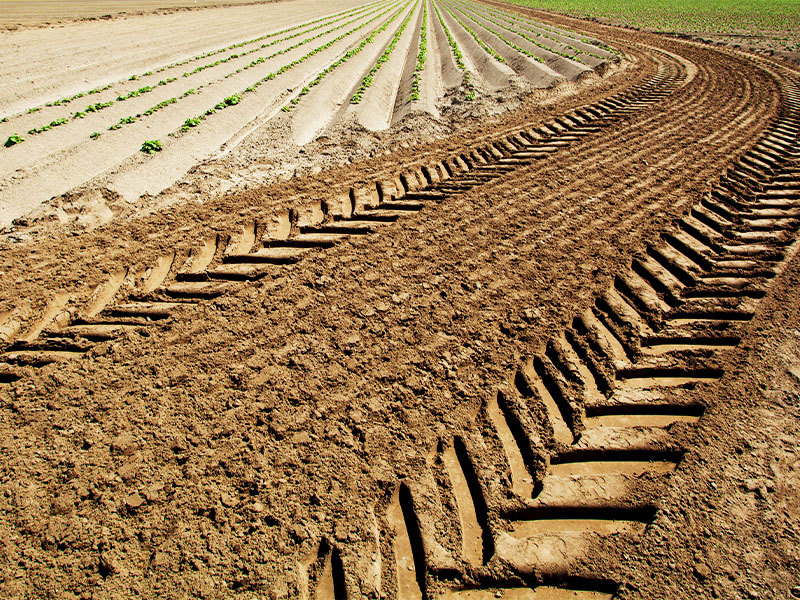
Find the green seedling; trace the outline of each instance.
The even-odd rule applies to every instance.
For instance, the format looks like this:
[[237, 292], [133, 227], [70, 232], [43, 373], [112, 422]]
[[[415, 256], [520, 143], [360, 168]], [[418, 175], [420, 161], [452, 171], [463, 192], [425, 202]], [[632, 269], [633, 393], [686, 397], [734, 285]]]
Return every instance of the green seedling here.
[[409, 101], [419, 100], [421, 75], [426, 61], [427, 45], [427, 20], [428, 16], [427, 9], [427, 0], [424, 0], [422, 23], [420, 30], [420, 39], [416, 65], [412, 76], [411, 91]]
[[23, 142], [24, 138], [17, 134], [13, 134], [8, 137], [4, 145], [7, 148], [12, 146]]
[[153, 154], [162, 150], [162, 143], [158, 140], [147, 140], [143, 142], [141, 147], [141, 151], [148, 154]]

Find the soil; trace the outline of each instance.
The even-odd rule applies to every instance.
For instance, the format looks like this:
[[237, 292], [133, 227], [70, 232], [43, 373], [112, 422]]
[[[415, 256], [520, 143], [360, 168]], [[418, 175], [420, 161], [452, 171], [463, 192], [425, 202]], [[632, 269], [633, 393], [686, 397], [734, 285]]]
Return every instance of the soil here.
[[128, 17], [156, 13], [162, 14], [217, 7], [228, 7], [240, 5], [253, 5], [281, 1], [279, 0], [229, 0], [222, 2], [211, 0], [110, 0], [87, 0], [80, 2], [71, 1], [37, 0], [21, 2], [13, 0], [3, 0], [0, 4], [0, 29], [15, 31], [25, 28], [48, 27], [58, 24], [66, 24], [78, 21], [124, 19]]
[[[680, 40], [530, 11], [538, 20], [600, 38], [626, 55], [626, 66], [590, 83], [460, 117], [463, 126], [449, 133], [410, 119], [384, 140], [389, 154], [371, 155], [354, 136], [341, 151], [353, 158], [285, 181], [255, 182], [190, 203], [175, 190], [168, 207], [124, 213], [86, 231], [43, 223], [7, 235], [0, 259], [0, 328], [8, 364], [0, 370], [0, 585], [9, 598], [417, 598], [609, 598], [787, 597], [798, 594], [798, 401], [800, 397], [800, 260], [796, 254], [797, 140], [797, 73], [766, 59]], [[256, 281], [226, 282], [225, 293], [168, 307], [168, 318], [133, 322], [105, 340], [58, 337], [70, 327], [94, 326], [103, 309], [136, 301], [163, 302], [176, 285], [212, 286], [223, 256], [255, 252], [265, 231], [268, 251], [315, 236], [343, 235], [331, 248], [311, 247], [295, 264], [269, 265]], [[742, 190], [775, 149], [790, 148], [789, 161], [755, 187], [781, 190], [765, 213], [731, 216], [730, 203], [712, 203], [721, 190]], [[263, 127], [202, 174], [212, 180], [230, 169], [257, 168], [246, 157], [278, 130]], [[339, 139], [334, 131], [305, 149], [320, 153]], [[383, 225], [366, 219], [400, 208], [405, 215]], [[29, 351], [28, 358], [67, 353], [69, 361], [11, 360]], [[606, 303], [631, 297], [624, 320]], [[719, 256], [726, 244], [757, 258]], [[613, 404], [622, 396], [635, 399], [632, 415]], [[716, 254], [705, 272], [701, 237]], [[148, 287], [161, 265], [166, 283]]]
[[[512, 68], [495, 61], [455, 20], [449, 25], [458, 39], [471, 44], [469, 68], [475, 100], [466, 101], [467, 91], [461, 72], [453, 85], [448, 45], [431, 46], [424, 96], [411, 101], [411, 77], [400, 76], [416, 68], [421, 4], [409, 2], [339, 2], [321, 4], [297, 0], [288, 11], [283, 4], [263, 4], [141, 16], [107, 22], [83, 22], [59, 28], [4, 33], [0, 102], [0, 139], [23, 141], [0, 149], [0, 227], [6, 228], [22, 217], [29, 222], [76, 220], [78, 228], [93, 227], [118, 215], [161, 208], [177, 202], [201, 202], [210, 195], [316, 171], [389, 151], [406, 139], [443, 138], [470, 118], [477, 119], [518, 106], [531, 95], [546, 99], [599, 83], [600, 77], [624, 69], [626, 64], [608, 50], [595, 47], [592, 68], [542, 50], [562, 60], [546, 68], [529, 55], [519, 54]], [[442, 25], [430, 10], [430, 38], [441, 38]], [[148, 155], [141, 150], [144, 140], [159, 140], [162, 150]], [[473, 23], [475, 35], [484, 40], [495, 36]], [[408, 16], [410, 25], [390, 46]], [[330, 141], [320, 153], [315, 146], [320, 139]], [[542, 36], [542, 46], [561, 44]], [[371, 83], [356, 100], [363, 81]], [[236, 165], [225, 159], [234, 152]], [[388, 61], [376, 62], [388, 51]]]

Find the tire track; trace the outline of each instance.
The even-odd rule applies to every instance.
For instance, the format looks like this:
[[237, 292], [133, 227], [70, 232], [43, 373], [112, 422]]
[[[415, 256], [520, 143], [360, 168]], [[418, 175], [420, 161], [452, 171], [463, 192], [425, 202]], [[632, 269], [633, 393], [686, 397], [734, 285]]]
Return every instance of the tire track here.
[[[655, 506], [630, 504], [643, 472], [664, 486], [685, 451], [670, 441], [670, 425], [677, 422], [698, 423], [704, 410], [693, 392], [698, 386], [714, 384], [723, 374], [715, 358], [738, 344], [737, 326], [755, 313], [754, 299], [797, 248], [796, 234], [800, 226], [800, 183], [797, 179], [800, 144], [800, 86], [788, 81], [785, 109], [761, 138], [776, 138], [779, 131], [783, 142], [776, 157], [763, 161], [749, 198], [733, 197], [723, 206], [704, 198], [679, 224], [678, 234], [663, 232], [660, 242], [649, 247], [647, 258], [634, 258], [630, 272], [625, 274], [560, 336], [549, 341], [544, 352], [520, 367], [510, 387], [499, 392], [497, 403], [490, 402], [485, 417], [498, 434], [512, 475], [509, 488], [491, 503], [500, 514], [490, 526], [494, 550], [494, 569], [467, 569], [469, 586], [443, 597], [485, 598], [529, 596], [531, 588], [548, 595], [545, 585], [555, 583], [570, 597], [610, 597], [616, 584], [573, 571], [582, 555], [613, 535], [617, 544], [642, 533], [655, 514]], [[471, 536], [474, 544], [485, 535], [475, 532], [478, 513], [486, 514], [486, 494], [492, 488], [489, 468], [481, 478], [480, 460], [486, 453], [463, 445], [462, 456], [446, 459], [453, 487], [471, 490], [457, 494], [462, 536]], [[525, 484], [542, 471], [529, 445], [541, 446], [524, 432], [536, 406], [545, 408], [554, 438], [545, 474], [535, 485]], [[463, 542], [465, 563], [476, 563], [468, 541]], [[729, 173], [739, 174], [750, 152]], [[503, 500], [509, 494], [519, 502]], [[715, 214], [703, 209], [716, 206]]]
[[[12, 363], [38, 365], [82, 355], [90, 349], [92, 341], [106, 341], [128, 330], [138, 330], [155, 322], [167, 320], [172, 311], [184, 305], [215, 298], [229, 291], [230, 281], [260, 279], [277, 265], [296, 263], [309, 249], [329, 247], [349, 237], [369, 234], [385, 223], [422, 209], [425, 201], [439, 198], [449, 189], [462, 190], [492, 179], [528, 160], [514, 158], [510, 149], [518, 149], [510, 141], [504, 151], [491, 143], [483, 153], [473, 153], [472, 158], [464, 155], [430, 168], [423, 167], [414, 173], [402, 174], [393, 182], [379, 183], [371, 190], [351, 190], [350, 195], [337, 205], [330, 201], [299, 212], [295, 210], [280, 215], [272, 228], [259, 221], [245, 227], [236, 237], [217, 234], [189, 253], [177, 251], [160, 258], [158, 264], [144, 272], [136, 273], [129, 269], [124, 277], [115, 276], [93, 292], [89, 310], [64, 310], [72, 295], [58, 294], [55, 308], [48, 307], [19, 338], [20, 326], [5, 337], [16, 340], [8, 347], [6, 359]], [[627, 93], [628, 97], [643, 97], [638, 106], [645, 106], [662, 96], [647, 94], [655, 82], [670, 81], [670, 76], [660, 73], [649, 83], [639, 87], [641, 92]], [[634, 100], [612, 100], [599, 103], [598, 115], [627, 114], [626, 106]], [[549, 156], [549, 151], [567, 145], [560, 137], [543, 141], [546, 152], [536, 151], [539, 145], [530, 146], [535, 151], [522, 153], [540, 158]], [[117, 307], [111, 301], [123, 288], [136, 303], [124, 301]], [[446, 181], [464, 169], [468, 179], [452, 188]], [[37, 338], [50, 327], [43, 341]], [[441, 192], [435, 186], [444, 179]], [[110, 286], [114, 293], [104, 293]]]

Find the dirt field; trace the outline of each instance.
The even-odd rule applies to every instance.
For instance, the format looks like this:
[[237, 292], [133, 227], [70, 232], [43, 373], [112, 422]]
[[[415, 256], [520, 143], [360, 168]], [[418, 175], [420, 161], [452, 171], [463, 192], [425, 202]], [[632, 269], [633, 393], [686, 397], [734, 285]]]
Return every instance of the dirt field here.
[[[10, 598], [507, 598], [786, 598], [800, 595], [798, 442], [800, 438], [800, 241], [800, 74], [767, 58], [527, 10], [535, 21], [614, 48], [621, 58], [577, 83], [539, 91], [526, 101], [506, 90], [489, 92], [499, 65], [474, 69], [480, 100], [440, 129], [413, 115], [368, 143], [333, 129], [296, 151], [316, 154], [288, 180], [263, 176], [277, 136], [294, 130], [260, 122], [235, 148], [198, 168], [152, 202], [84, 228], [45, 219], [7, 229], [0, 254], [0, 448], [0, 586]], [[495, 29], [495, 12], [470, 13], [474, 4], [452, 0], [444, 22], [470, 58], [470, 24]], [[448, 41], [427, 3], [428, 38]], [[395, 47], [418, 45], [406, 28]], [[198, 200], [199, 179], [216, 192]], [[530, 67], [509, 55], [514, 74]], [[405, 15], [422, 20], [421, 4]]]
[[51, 0], [29, 0], [24, 2], [13, 0], [0, 0], [0, 29], [15, 30], [32, 27], [43, 27], [61, 23], [70, 23], [76, 21], [101, 19], [105, 21], [153, 12], [165, 13], [213, 7], [263, 4], [280, 0], [102, 0], [67, 1]]
[[[197, 200], [256, 181], [265, 183], [353, 160], [357, 155], [380, 155], [403, 139], [397, 131], [443, 137], [470, 118], [475, 119], [517, 106], [532, 93], [543, 100], [597, 83], [601, 74], [620, 68], [620, 59], [611, 51], [573, 33], [555, 31], [467, 4], [443, 2], [428, 10], [420, 1], [338, 2], [321, 3], [298, 0], [289, 11], [280, 3], [156, 15], [4, 34], [0, 102], [0, 137], [8, 145], [0, 150], [0, 226], [8, 226], [15, 218], [77, 220], [79, 226], [92, 226], [117, 214], [159, 208], [176, 201]], [[159, 141], [160, 152], [147, 154], [140, 151], [146, 139]]]

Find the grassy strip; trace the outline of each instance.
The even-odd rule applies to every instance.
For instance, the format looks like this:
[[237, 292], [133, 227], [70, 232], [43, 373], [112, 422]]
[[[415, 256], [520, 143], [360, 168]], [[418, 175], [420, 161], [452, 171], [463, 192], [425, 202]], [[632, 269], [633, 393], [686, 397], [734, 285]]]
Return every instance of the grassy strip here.
[[[480, 8], [523, 30], [534, 34], [538, 37], [543, 37], [563, 46], [573, 51], [573, 55], [558, 50], [531, 38], [527, 35], [521, 32], [513, 30], [507, 27], [485, 15], [483, 15], [486, 19], [522, 37], [531, 43], [547, 51], [578, 62], [584, 62], [577, 55], [582, 54], [600, 59], [606, 59], [606, 57], [584, 50], [580, 49], [557, 38], [537, 30], [541, 29], [554, 32], [571, 39], [577, 39], [570, 35], [553, 30], [538, 23], [531, 23], [503, 11], [480, 5]], [[472, 3], [460, 2], [464, 5], [476, 10], [479, 5]], [[596, 45], [585, 39], [580, 40], [584, 44]], [[532, 24], [537, 29], [532, 29], [524, 25]]]
[[797, 0], [628, 0], [511, 0], [513, 3], [580, 17], [590, 17], [606, 19], [614, 24], [668, 32], [761, 33], [786, 32], [796, 38], [796, 32], [800, 30], [800, 15]]
[[[489, 27], [478, 22], [472, 17], [466, 13], [464, 9], [459, 8], [458, 11], [462, 14], [487, 31], [495, 36], [507, 45], [518, 52], [527, 56], [540, 63], [544, 63], [543, 59], [507, 40], [502, 34], [494, 30]], [[502, 28], [502, 25], [485, 16], [484, 17], [488, 20], [501, 26]], [[512, 30], [504, 27], [507, 30], [516, 33]]]
[[[255, 38], [204, 53], [158, 68], [154, 72], [158, 73], [231, 50], [255, 43], [273, 37], [325, 21], [327, 21], [333, 17], [340, 17], [327, 24], [336, 22], [350, 15], [365, 12], [378, 5], [385, 4], [385, 0], [379, 0], [368, 5], [322, 17], [318, 19]], [[81, 98], [108, 90], [119, 82], [115, 82], [100, 88], [97, 88], [55, 101], [47, 103], [43, 106], [49, 107], [65, 105]], [[131, 97], [135, 97], [151, 90], [158, 86], [175, 81], [178, 78], [171, 78], [152, 87], [148, 86], [135, 90], [127, 95], [118, 97], [116, 101], [122, 101]], [[325, 26], [325, 24], [269, 44], [265, 44], [254, 50], [235, 56], [240, 57], [289, 39]], [[147, 71], [141, 74], [133, 74], [126, 81], [135, 81], [141, 77], [153, 75], [154, 71]], [[27, 109], [24, 114], [29, 114], [41, 110], [42, 106]], [[215, 66], [221, 62], [227, 62], [230, 58], [223, 61], [219, 61], [209, 66]], [[9, 117], [4, 117], [0, 122], [6, 122]]]
[[475, 96], [475, 91], [469, 74], [463, 61], [463, 56], [457, 43], [453, 37], [449, 29], [446, 25], [442, 16], [436, 4], [434, 2], [433, 7], [436, 13], [441, 26], [447, 38], [452, 53], [457, 66], [462, 72], [464, 86], [466, 87], [467, 91], [465, 99], [469, 101], [474, 100]]
[[298, 105], [304, 96], [309, 93], [311, 88], [319, 85], [326, 76], [353, 57], [361, 52], [365, 46], [374, 41], [375, 37], [387, 29], [390, 24], [406, 9], [409, 3], [407, 3], [399, 10], [380, 27], [373, 32], [355, 48], [351, 49], [336, 61], [322, 71], [305, 87], [301, 91], [290, 103], [282, 108], [283, 112], [288, 112]]
[[[399, 5], [399, 1], [391, 5], [385, 10], [366, 22], [316, 48], [302, 57], [283, 66], [275, 72], [270, 73], [253, 84], [241, 92], [241, 96], [253, 92], [260, 86], [265, 83], [274, 79], [283, 73], [295, 67], [318, 53], [323, 51], [368, 25], [388, 13]], [[204, 113], [195, 117], [186, 119], [183, 126], [178, 130], [184, 132], [190, 129], [198, 126], [209, 116], [217, 112], [219, 103]], [[227, 103], [222, 109], [230, 105]], [[285, 106], [282, 110], [286, 110]]]
[[390, 43], [382, 55], [377, 60], [366, 76], [362, 80], [361, 84], [357, 92], [350, 99], [350, 104], [356, 104], [360, 103], [364, 93], [371, 85], [373, 81], [373, 77], [382, 66], [389, 58], [392, 53], [416, 9], [416, 4], [413, 10], [409, 14], [393, 37]]
[[506, 64], [506, 60], [480, 39], [476, 33], [458, 18], [448, 6], [444, 6], [445, 10], [449, 13], [454, 20], [473, 37], [480, 47], [496, 60], [501, 63]]
[[420, 81], [426, 60], [427, 46], [427, 21], [428, 15], [427, 8], [428, 0], [423, 0], [423, 11], [422, 22], [420, 32], [420, 39], [416, 65], [412, 76], [411, 93], [408, 101], [415, 101], [419, 99], [420, 87]]

